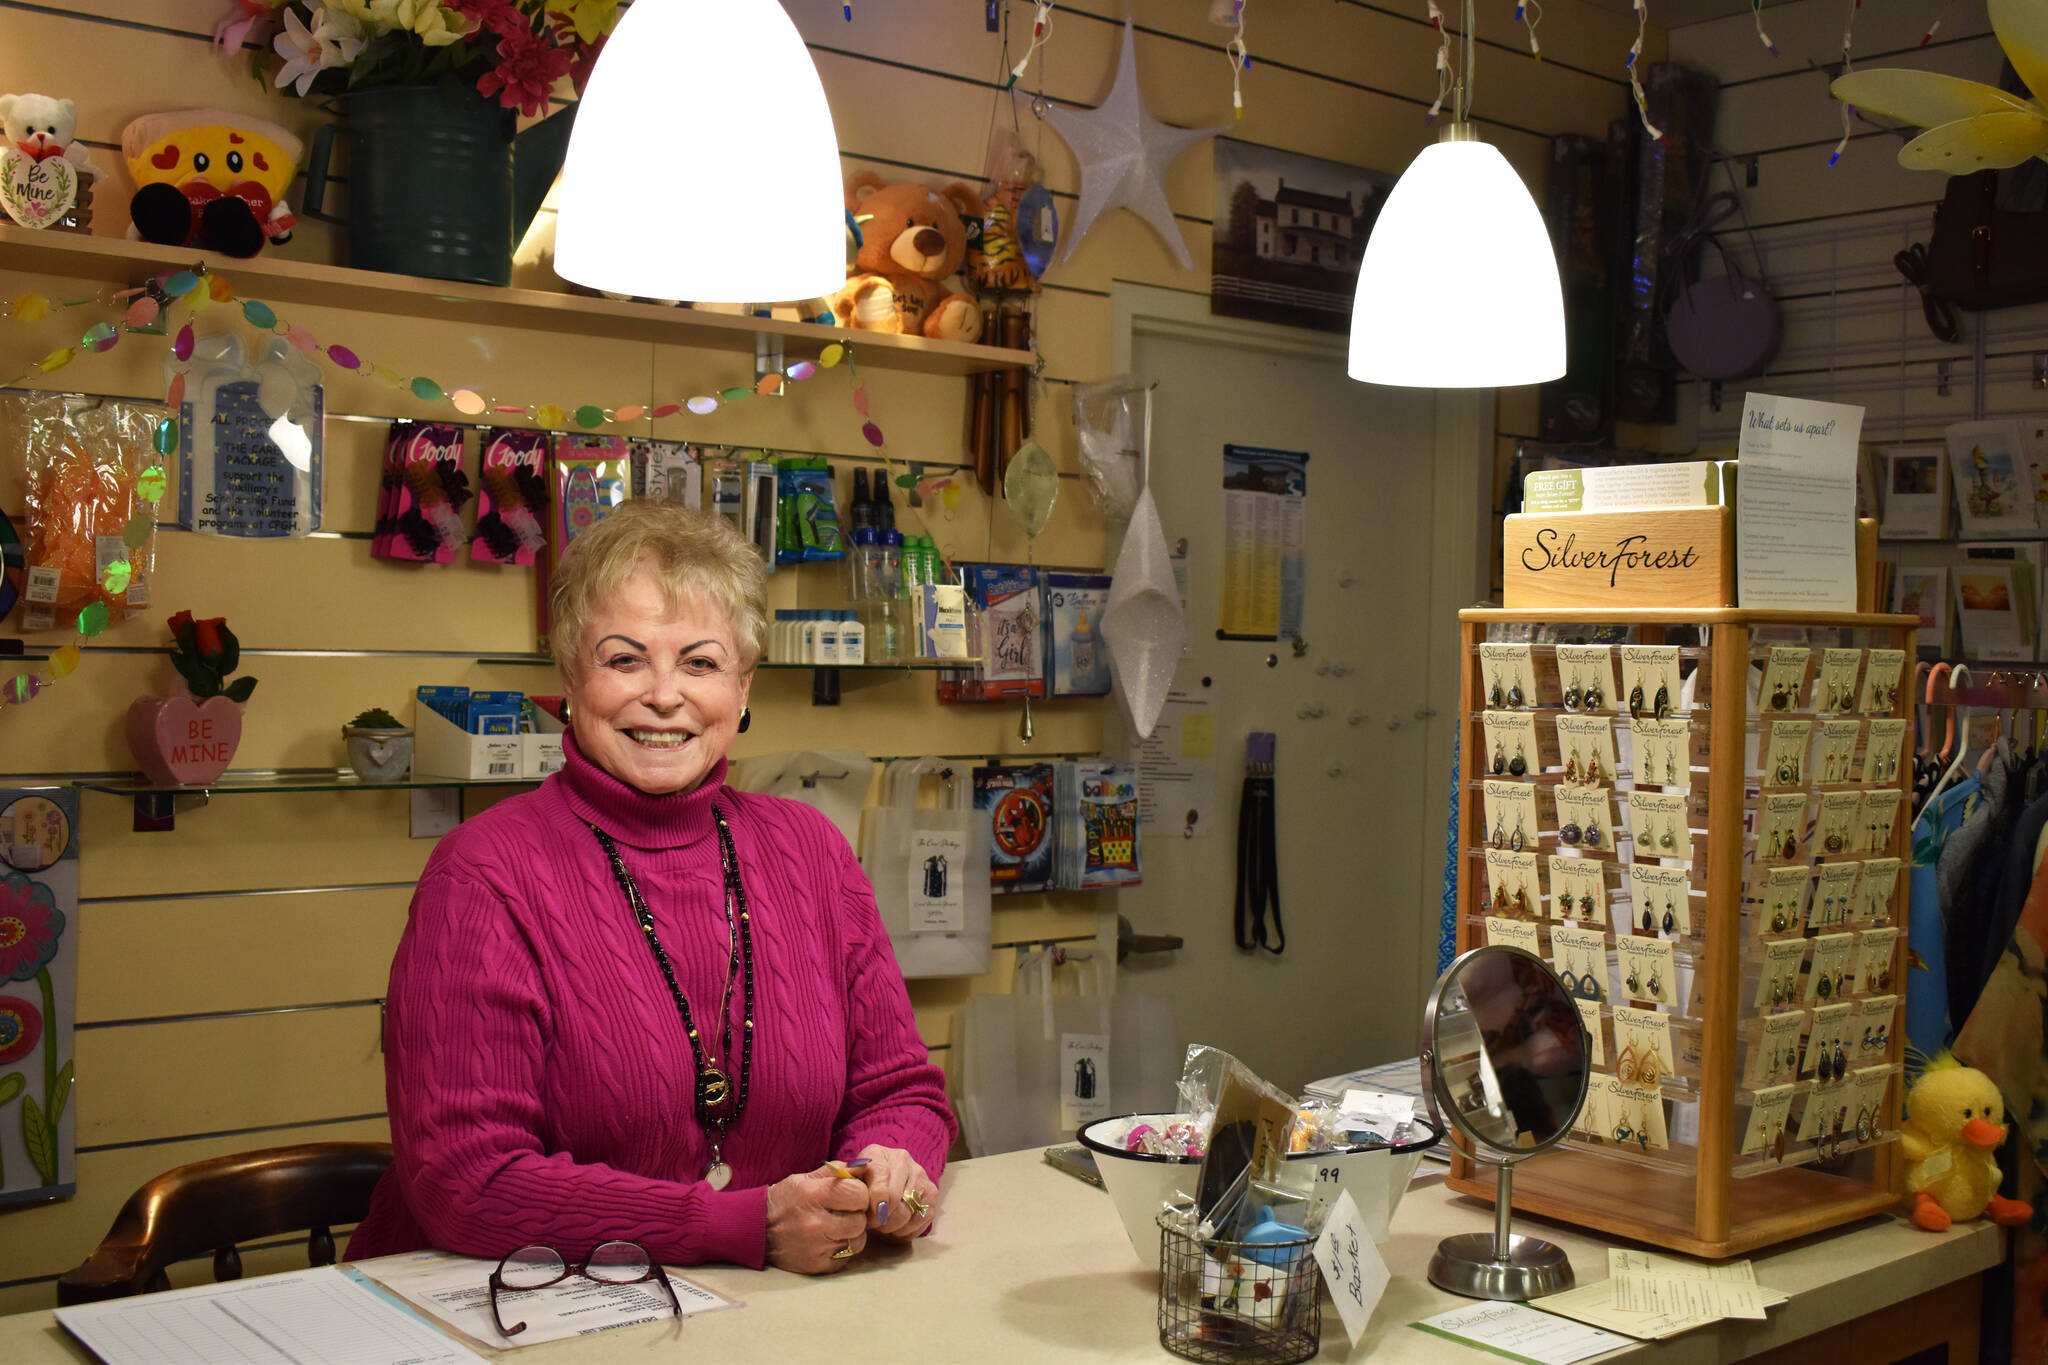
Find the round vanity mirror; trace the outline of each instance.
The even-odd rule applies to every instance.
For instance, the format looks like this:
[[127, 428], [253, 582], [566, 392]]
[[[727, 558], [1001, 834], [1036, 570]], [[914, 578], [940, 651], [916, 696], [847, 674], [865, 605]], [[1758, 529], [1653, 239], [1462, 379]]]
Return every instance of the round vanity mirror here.
[[1591, 1083], [1590, 1042], [1574, 999], [1548, 965], [1524, 949], [1492, 945], [1464, 953], [1439, 977], [1425, 1008], [1421, 1056], [1423, 1090], [1433, 1117], [1462, 1134], [1476, 1159], [1495, 1163], [1499, 1172], [1495, 1231], [1445, 1238], [1430, 1266], [1430, 1280], [1444, 1289], [1474, 1297], [1519, 1301], [1567, 1289], [1574, 1283], [1568, 1260], [1556, 1245], [1510, 1233], [1512, 1166], [1560, 1141], [1575, 1124]]

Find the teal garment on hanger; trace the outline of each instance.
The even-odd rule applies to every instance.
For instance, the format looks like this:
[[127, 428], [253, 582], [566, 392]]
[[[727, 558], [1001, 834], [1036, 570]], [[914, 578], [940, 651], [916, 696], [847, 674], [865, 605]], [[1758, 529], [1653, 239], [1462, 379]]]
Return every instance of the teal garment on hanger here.
[[1461, 737], [1454, 726], [1452, 768], [1446, 850], [1446, 864], [1441, 905], [1437, 967], [1439, 976], [1448, 968], [1456, 953], [1456, 925], [1459, 866], [1459, 827], [1460, 793], [1459, 769]]
[[1909, 1049], [1928, 1058], [1948, 1047], [1953, 1035], [1950, 1017], [1944, 915], [1938, 885], [1937, 868], [1945, 842], [1964, 825], [1970, 802], [1980, 791], [1980, 779], [1973, 774], [1936, 795], [1925, 807], [1913, 826], [1908, 892], [1908, 906], [1905, 1026]]

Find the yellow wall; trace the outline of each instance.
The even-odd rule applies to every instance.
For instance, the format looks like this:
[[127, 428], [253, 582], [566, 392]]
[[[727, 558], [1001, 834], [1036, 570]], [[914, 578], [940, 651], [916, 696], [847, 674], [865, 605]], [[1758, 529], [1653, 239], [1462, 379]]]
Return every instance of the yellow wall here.
[[[402, 795], [361, 793], [221, 797], [179, 814], [175, 833], [133, 834], [124, 800], [86, 795], [79, 950], [78, 1197], [59, 1205], [0, 1214], [0, 1311], [48, 1305], [53, 1277], [83, 1258], [134, 1185], [164, 1168], [226, 1150], [383, 1132], [377, 1005], [410, 887], [430, 845], [408, 839]], [[280, 544], [162, 534], [156, 602], [230, 618], [260, 679], [237, 767], [304, 768], [339, 764], [338, 722], [369, 704], [402, 709], [420, 681], [551, 690], [548, 670], [478, 662], [533, 647], [530, 580], [481, 566], [416, 569], [371, 560], [367, 543], [384, 421], [430, 411], [361, 379], [329, 377], [325, 524], [340, 535]], [[858, 6], [851, 25], [825, 0], [789, 0], [830, 96], [846, 166], [931, 182], [979, 180], [1000, 55], [977, 6], [928, 0]], [[1253, 0], [1244, 116], [1233, 133], [1250, 141], [1396, 171], [1430, 138], [1421, 116], [1434, 91], [1433, 38], [1420, 9], [1317, 0]], [[213, 104], [274, 118], [307, 135], [325, 115], [305, 102], [275, 99], [206, 47], [216, 6], [180, 0], [83, 0], [64, 8], [0, 1], [0, 87], [77, 98], [82, 136], [111, 169], [122, 125], [148, 111]], [[394, 367], [533, 401], [655, 402], [749, 378], [746, 356], [670, 343], [555, 337], [536, 329], [424, 321], [336, 307], [299, 307], [293, 319]], [[1207, 292], [1211, 159], [1198, 151], [1175, 168], [1169, 195], [1196, 268], [1182, 272], [1146, 227], [1127, 214], [1107, 218], [1049, 279], [1039, 306], [1039, 344], [1048, 364], [1040, 433], [1068, 478], [1040, 563], [1106, 566], [1115, 543], [1076, 477], [1067, 385], [1107, 374], [1113, 280]], [[1627, 106], [1620, 61], [1635, 33], [1625, 17], [1569, 0], [1545, 6], [1544, 63], [1533, 63], [1503, 15], [1482, 44], [1476, 114], [1532, 185], [1541, 186], [1547, 134], [1600, 131]], [[852, 690], [836, 711], [808, 705], [808, 673], [764, 673], [741, 752], [856, 746], [876, 755], [1019, 753], [1014, 710], [937, 708], [928, 682], [906, 677]], [[129, 698], [172, 685], [158, 611], [110, 631], [74, 676], [28, 707], [0, 709], [0, 783], [118, 772], [131, 767], [118, 726]], [[1135, 0], [1139, 72], [1153, 112], [1181, 125], [1229, 122], [1229, 76], [1220, 40], [1194, 0]], [[657, 436], [828, 453], [847, 471], [867, 454], [839, 376], [826, 376], [795, 399], [658, 425]], [[896, 456], [959, 464], [966, 381], [874, 367], [866, 375]], [[1092, 103], [1106, 90], [1118, 36], [1109, 0], [1059, 7], [1053, 39], [1025, 84], [1061, 101]], [[1005, 902], [995, 922], [998, 945], [1091, 935], [1101, 899], [1048, 896]], [[161, 393], [160, 350], [133, 342], [56, 376], [69, 388], [142, 398]], [[1022, 559], [1021, 539], [976, 493], [931, 528], [950, 556]], [[1009, 952], [984, 979], [913, 985], [921, 1029], [943, 1064], [955, 1005], [972, 990], [1008, 990]], [[1102, 742], [1099, 707], [1086, 703], [1039, 707], [1035, 753], [1091, 752]], [[76, 336], [76, 314], [33, 326], [0, 323], [0, 371]], [[1071, 154], [1022, 114], [1065, 216], [1079, 184]], [[285, 255], [340, 261], [337, 230], [308, 221]], [[0, 297], [66, 285], [14, 269], [0, 246]], [[96, 232], [119, 234], [127, 187], [103, 181]], [[0, 460], [0, 507], [22, 507], [19, 459]], [[752, 120], [772, 156], [774, 92]], [[1526, 401], [1510, 395], [1501, 408], [1509, 432]], [[793, 574], [780, 574], [777, 601], [794, 602]], [[1028, 28], [1030, 8], [1011, 0], [1012, 23]]]

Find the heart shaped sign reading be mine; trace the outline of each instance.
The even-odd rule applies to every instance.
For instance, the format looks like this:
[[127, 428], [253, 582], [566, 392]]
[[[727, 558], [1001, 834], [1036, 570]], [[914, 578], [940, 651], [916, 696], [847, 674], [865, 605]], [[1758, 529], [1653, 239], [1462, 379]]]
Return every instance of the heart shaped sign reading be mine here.
[[10, 146], [0, 153], [0, 206], [14, 222], [28, 228], [43, 228], [60, 222], [75, 204], [79, 187], [77, 169], [61, 157], [54, 156], [37, 160]]

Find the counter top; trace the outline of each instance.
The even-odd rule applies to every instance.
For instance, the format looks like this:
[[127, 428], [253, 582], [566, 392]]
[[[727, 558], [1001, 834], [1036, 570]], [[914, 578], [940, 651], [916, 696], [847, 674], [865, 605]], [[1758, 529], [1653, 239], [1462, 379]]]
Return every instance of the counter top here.
[[[874, 1248], [838, 1275], [818, 1279], [724, 1267], [694, 1267], [686, 1277], [747, 1305], [743, 1308], [496, 1353], [493, 1358], [533, 1365], [625, 1360], [828, 1362], [1156, 1362], [1176, 1360], [1157, 1343], [1156, 1271], [1137, 1262], [1106, 1194], [1048, 1166], [1032, 1150], [958, 1163], [946, 1172], [942, 1210], [932, 1235], [913, 1248]], [[1980, 1272], [2003, 1259], [2004, 1233], [1981, 1220], [1934, 1235], [1887, 1216], [1754, 1257], [1758, 1282], [1792, 1296], [1764, 1322], [1727, 1322], [1660, 1343], [1643, 1344], [1598, 1359], [1675, 1365], [1740, 1360]], [[1472, 1302], [1440, 1291], [1426, 1281], [1428, 1259], [1446, 1234], [1491, 1230], [1491, 1206], [1453, 1196], [1432, 1178], [1407, 1194], [1381, 1252], [1395, 1277], [1369, 1325], [1367, 1339], [1347, 1354], [1340, 1321], [1326, 1303], [1323, 1359], [1472, 1365], [1501, 1359], [1411, 1330], [1408, 1323]], [[93, 1360], [45, 1311], [0, 1317], [0, 1359], [20, 1365]], [[1563, 1245], [1583, 1283], [1605, 1277], [1606, 1239], [1534, 1219], [1517, 1219], [1516, 1227]]]

